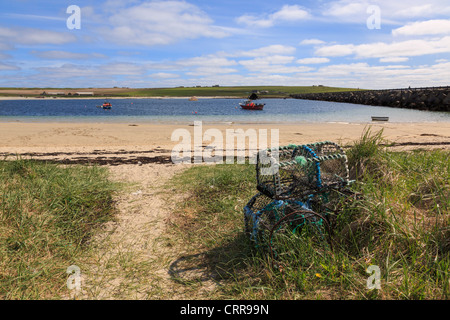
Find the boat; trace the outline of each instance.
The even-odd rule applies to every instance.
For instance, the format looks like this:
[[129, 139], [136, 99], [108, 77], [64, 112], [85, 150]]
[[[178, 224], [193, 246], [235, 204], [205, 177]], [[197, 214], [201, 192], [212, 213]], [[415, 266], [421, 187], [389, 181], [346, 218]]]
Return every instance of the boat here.
[[263, 103], [257, 103], [253, 101], [259, 99], [257, 95], [254, 93], [252, 93], [245, 102], [243, 102], [239, 103], [242, 109], [251, 110], [262, 110], [265, 104]]
[[107, 102], [104, 102], [102, 106], [103, 109], [111, 109], [112, 106], [111, 103]]
[[265, 104], [261, 103], [256, 103], [251, 100], [247, 100], [244, 102], [239, 103], [242, 109], [251, 110], [262, 110]]
[[190, 99], [189, 97], [189, 101], [198, 101], [198, 98], [194, 96], [193, 95]]
[[372, 121], [389, 121], [389, 117], [375, 116], [373, 116], [371, 117]]

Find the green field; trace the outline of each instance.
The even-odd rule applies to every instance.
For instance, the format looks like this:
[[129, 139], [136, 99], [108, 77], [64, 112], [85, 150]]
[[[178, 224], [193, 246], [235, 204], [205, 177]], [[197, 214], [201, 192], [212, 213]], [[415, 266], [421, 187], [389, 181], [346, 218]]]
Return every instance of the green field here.
[[258, 91], [261, 97], [269, 98], [288, 97], [292, 94], [310, 93], [329, 92], [351, 91], [356, 89], [312, 86], [298, 87], [276, 86], [259, 86], [255, 87], [249, 86], [241, 86], [239, 87], [206, 87], [194, 88], [190, 87], [180, 88], [167, 88], [145, 89], [137, 89], [120, 94], [124, 96], [148, 97], [157, 96], [177, 97], [198, 96], [198, 97], [207, 96], [240, 97], [247, 97], [254, 91]]
[[44, 92], [65, 92], [67, 98], [70, 91], [70, 97], [77, 97], [72, 94], [79, 91], [87, 91], [94, 92], [94, 96], [101, 97], [189, 97], [193, 96], [202, 97], [225, 97], [246, 98], [253, 92], [257, 92], [261, 98], [284, 98], [294, 94], [316, 93], [329, 92], [356, 91], [361, 89], [318, 86], [239, 86], [229, 87], [226, 86], [222, 87], [187, 87], [165, 88], [70, 88], [0, 88], [0, 95], [5, 97], [12, 96], [34, 97], [39, 96]]

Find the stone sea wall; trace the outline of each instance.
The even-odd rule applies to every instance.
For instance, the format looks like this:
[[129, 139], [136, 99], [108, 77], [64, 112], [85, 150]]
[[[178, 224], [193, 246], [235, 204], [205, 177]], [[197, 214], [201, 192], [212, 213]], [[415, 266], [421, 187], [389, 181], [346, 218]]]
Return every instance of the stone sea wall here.
[[299, 94], [292, 94], [291, 97], [298, 99], [315, 100], [339, 102], [360, 104], [378, 106], [384, 106], [422, 110], [435, 111], [450, 111], [450, 87], [419, 88], [396, 89], [386, 90], [369, 90], [361, 91], [339, 92], [321, 93]]

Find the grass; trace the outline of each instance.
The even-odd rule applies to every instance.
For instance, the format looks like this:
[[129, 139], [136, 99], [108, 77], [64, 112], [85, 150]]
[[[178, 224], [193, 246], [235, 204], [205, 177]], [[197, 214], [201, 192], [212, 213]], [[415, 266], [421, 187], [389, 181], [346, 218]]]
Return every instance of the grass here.
[[[283, 251], [275, 265], [268, 254], [254, 248], [244, 232], [243, 208], [252, 195], [256, 193], [255, 165], [236, 165], [194, 166], [170, 181], [178, 193], [188, 192], [189, 197], [181, 203], [172, 220], [172, 230], [190, 252], [202, 252], [202, 259], [196, 263], [206, 266], [209, 275], [221, 284], [211, 297], [222, 299], [448, 299], [450, 295], [450, 222], [449, 218], [450, 198], [450, 175], [449, 152], [440, 150], [430, 151], [392, 152], [385, 149], [382, 132], [371, 133], [369, 128], [348, 150], [349, 162], [355, 182], [352, 189], [363, 194], [362, 198], [344, 207], [344, 211], [337, 217], [333, 230], [333, 248], [319, 247], [304, 237], [291, 236], [285, 239]], [[365, 271], [372, 265], [378, 266], [381, 272], [381, 289], [369, 289], [366, 284], [370, 274]]]
[[[394, 152], [388, 150], [381, 131], [373, 133], [369, 129], [347, 149], [352, 176], [356, 181], [352, 188], [364, 196], [345, 206], [333, 225], [333, 247], [315, 242], [309, 234], [293, 235], [277, 239], [283, 242], [275, 262], [266, 251], [254, 248], [244, 231], [243, 207], [256, 192], [255, 166], [248, 164], [200, 165], [189, 168], [168, 182], [166, 196], [173, 201], [175, 194], [184, 196], [183, 200], [171, 205], [176, 208], [169, 218], [170, 233], [165, 241], [186, 254], [168, 265], [174, 280], [188, 289], [190, 299], [448, 299], [450, 295], [450, 222], [449, 218], [450, 198], [450, 174], [449, 151], [428, 151]], [[97, 167], [70, 166], [66, 167], [20, 159], [0, 162], [0, 299], [59, 299], [69, 295], [67, 287], [67, 268], [72, 265], [82, 265], [91, 254], [90, 240], [102, 224], [112, 219], [115, 212], [112, 195], [118, 186], [109, 182], [106, 169]], [[138, 265], [131, 251], [114, 258], [127, 277], [147, 280], [152, 264]], [[367, 267], [377, 265], [381, 272], [381, 289], [369, 289]], [[219, 285], [205, 295], [200, 287], [210, 279]], [[158, 297], [156, 283], [153, 297]], [[187, 277], [183, 270], [191, 272]]]
[[[38, 88], [27, 89], [25, 88], [19, 88], [22, 92], [22, 96], [38, 96], [44, 91], [68, 91], [72, 92], [83, 91], [94, 91], [96, 96], [119, 97], [184, 97], [196, 96], [200, 97], [205, 96], [232, 97], [247, 98], [253, 90], [264, 91], [268, 93], [261, 93], [260, 98], [283, 98], [288, 97], [292, 94], [317, 93], [327, 92], [356, 91], [361, 89], [347, 88], [308, 86], [240, 86], [228, 87], [188, 87], [166, 88], [119, 88], [112, 91], [107, 89], [78, 89], [70, 88], [60, 89], [42, 88], [38, 94], [30, 94], [31, 90], [37, 90]], [[3, 90], [12, 90], [16, 88], [4, 88], [0, 88], [0, 96], [16, 96], [18, 95], [1, 91]], [[75, 99], [78, 96], [70, 96]]]
[[236, 87], [206, 87], [166, 88], [144, 89], [138, 89], [122, 93], [122, 95], [131, 96], [158, 96], [177, 97], [196, 96], [200, 97], [205, 96], [223, 96], [240, 97], [244, 98], [249, 96], [253, 90], [263, 91], [267, 91], [267, 93], [260, 94], [260, 98], [274, 98], [287, 97], [291, 94], [311, 93], [322, 92], [353, 91], [358, 89], [341, 88], [310, 86], [299, 87], [279, 86], [240, 86]]
[[89, 252], [89, 239], [102, 223], [111, 220], [115, 210], [111, 195], [116, 187], [108, 181], [106, 169], [78, 166], [66, 167], [20, 159], [13, 161], [0, 161], [0, 299], [53, 299], [68, 295], [66, 270], [70, 266], [78, 263], [79, 258]]

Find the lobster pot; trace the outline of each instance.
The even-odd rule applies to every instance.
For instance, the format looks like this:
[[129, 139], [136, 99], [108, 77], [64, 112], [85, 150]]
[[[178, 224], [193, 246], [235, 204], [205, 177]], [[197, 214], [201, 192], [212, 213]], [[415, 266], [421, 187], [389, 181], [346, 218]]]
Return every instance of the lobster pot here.
[[342, 186], [348, 183], [349, 176], [348, 163], [346, 155], [344, 151], [340, 146], [333, 142], [326, 141], [305, 145], [291, 145], [274, 150], [275, 149], [266, 150], [258, 153], [257, 160], [257, 189], [262, 193], [272, 198], [279, 199], [285, 199], [293, 197], [301, 198], [307, 194], [317, 192], [325, 188]]
[[301, 189], [305, 192], [317, 186], [318, 173], [317, 170], [317, 160], [315, 154], [310, 147], [304, 146], [291, 145], [286, 147], [282, 147], [276, 150], [272, 149], [262, 151], [258, 153], [256, 166], [257, 190], [271, 198], [280, 199], [285, 199], [291, 197], [294, 193], [298, 193]]
[[255, 245], [260, 247], [268, 245], [269, 239], [275, 233], [286, 231], [291, 232], [303, 226], [307, 220], [311, 222], [313, 221], [320, 222], [320, 218], [309, 209], [309, 204], [295, 199], [283, 200], [274, 200], [261, 193], [257, 193], [248, 203], [244, 208], [244, 216], [246, 233], [248, 234], [250, 239]]
[[262, 230], [269, 230], [271, 225], [275, 224], [278, 218], [278, 212], [275, 210], [271, 210], [274, 200], [268, 197], [262, 193], [258, 193], [250, 199], [250, 200], [244, 208], [244, 214], [245, 230], [248, 235], [255, 244], [266, 242], [262, 239], [269, 236]]
[[341, 186], [347, 184], [349, 180], [349, 174], [347, 157], [344, 150], [336, 143], [328, 141], [320, 142], [307, 145], [315, 154], [320, 163], [320, 180], [321, 188], [326, 187]]

